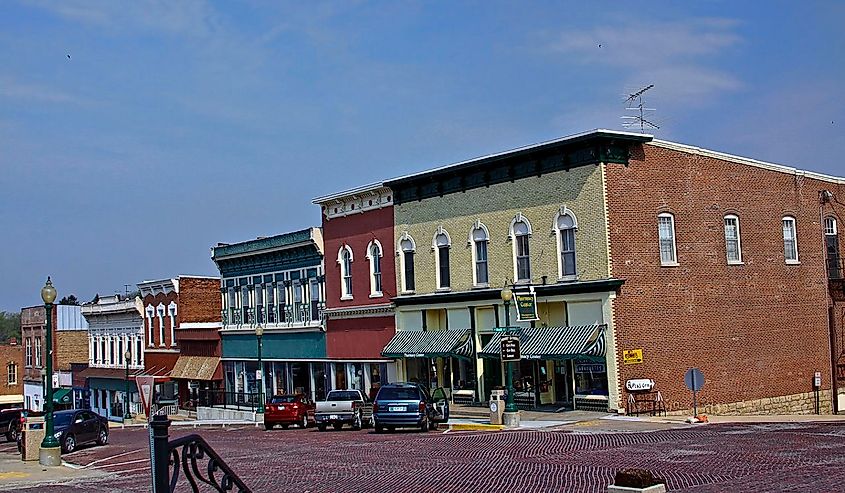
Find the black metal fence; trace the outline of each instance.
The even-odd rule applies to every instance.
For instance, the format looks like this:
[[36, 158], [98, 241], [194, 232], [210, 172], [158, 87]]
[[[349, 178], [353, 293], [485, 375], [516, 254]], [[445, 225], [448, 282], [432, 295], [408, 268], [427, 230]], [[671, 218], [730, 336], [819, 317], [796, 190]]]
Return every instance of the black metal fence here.
[[198, 391], [195, 406], [212, 407], [225, 407], [254, 410], [258, 407], [261, 398], [259, 392], [233, 392], [216, 389], [203, 389]]

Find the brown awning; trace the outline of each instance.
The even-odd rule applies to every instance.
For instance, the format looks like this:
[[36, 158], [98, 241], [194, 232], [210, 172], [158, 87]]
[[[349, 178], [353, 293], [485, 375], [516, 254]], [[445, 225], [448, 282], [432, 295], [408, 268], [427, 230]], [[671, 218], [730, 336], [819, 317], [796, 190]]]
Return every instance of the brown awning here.
[[220, 361], [220, 357], [192, 356], [180, 355], [175, 364], [171, 372], [170, 377], [174, 379], [201, 380], [209, 381], [214, 379], [214, 375]]

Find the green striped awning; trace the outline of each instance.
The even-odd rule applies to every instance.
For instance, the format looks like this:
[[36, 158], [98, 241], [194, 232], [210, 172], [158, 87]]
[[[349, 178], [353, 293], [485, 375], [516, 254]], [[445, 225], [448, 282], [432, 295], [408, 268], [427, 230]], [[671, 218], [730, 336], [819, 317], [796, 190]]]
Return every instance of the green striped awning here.
[[[581, 326], [521, 328], [513, 332], [520, 338], [520, 351], [522, 359], [566, 360], [573, 359], [590, 359], [601, 360], [605, 359], [606, 347], [605, 334], [607, 326], [594, 324]], [[482, 357], [499, 359], [500, 355], [500, 334], [496, 334], [478, 354]]]
[[382, 356], [389, 358], [410, 358], [417, 357], [422, 358], [445, 357], [456, 356], [454, 357], [472, 358], [473, 352], [473, 344], [470, 329], [449, 329], [445, 330], [414, 330], [398, 331], [383, 349]]

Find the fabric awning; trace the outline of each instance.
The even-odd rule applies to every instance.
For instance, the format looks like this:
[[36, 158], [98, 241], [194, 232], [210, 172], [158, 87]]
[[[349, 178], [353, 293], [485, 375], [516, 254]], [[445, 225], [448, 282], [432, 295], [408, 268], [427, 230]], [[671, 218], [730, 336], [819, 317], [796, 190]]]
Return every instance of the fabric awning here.
[[22, 394], [13, 394], [11, 395], [0, 395], [0, 404], [21, 404], [24, 402], [24, 398]]
[[[594, 325], [581, 326], [521, 328], [513, 332], [520, 338], [520, 351], [522, 359], [566, 360], [573, 359], [583, 359], [604, 360], [606, 351], [605, 333], [607, 325]], [[500, 355], [500, 334], [496, 334], [479, 353], [480, 357], [499, 359]]]
[[415, 357], [426, 358], [455, 356], [456, 357], [469, 358], [473, 357], [473, 343], [470, 329], [448, 329], [446, 330], [416, 330], [398, 331], [382, 351], [382, 356], [390, 358], [410, 358]]
[[208, 381], [213, 380], [214, 375], [220, 361], [220, 357], [191, 356], [181, 355], [177, 360], [169, 376], [174, 379], [199, 380]]
[[71, 395], [72, 389], [66, 388], [59, 388], [53, 390], [53, 402], [59, 404], [67, 404], [71, 403]]

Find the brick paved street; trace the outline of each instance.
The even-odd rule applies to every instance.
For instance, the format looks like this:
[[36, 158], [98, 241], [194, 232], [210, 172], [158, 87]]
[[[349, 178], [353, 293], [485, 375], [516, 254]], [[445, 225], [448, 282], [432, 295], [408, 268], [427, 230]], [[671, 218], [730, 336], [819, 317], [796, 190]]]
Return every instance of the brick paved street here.
[[[726, 424], [643, 432], [608, 433], [585, 426], [572, 426], [553, 431], [478, 432], [379, 435], [366, 431], [317, 432], [313, 430], [276, 430], [269, 432], [254, 427], [198, 430], [256, 492], [400, 492], [545, 491], [590, 492], [603, 491], [616, 469], [624, 467], [645, 467], [666, 479], [669, 491], [709, 492], [812, 491], [842, 491], [842, 473], [845, 469], [845, 429], [833, 423], [788, 423], [780, 424]], [[110, 446], [86, 448], [65, 457], [67, 461], [111, 472], [111, 476], [84, 484], [44, 486], [17, 491], [70, 492], [93, 491], [128, 492], [149, 491], [147, 436], [145, 429], [114, 430]], [[174, 436], [196, 431], [179, 429]]]

